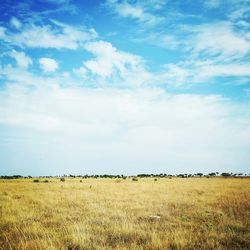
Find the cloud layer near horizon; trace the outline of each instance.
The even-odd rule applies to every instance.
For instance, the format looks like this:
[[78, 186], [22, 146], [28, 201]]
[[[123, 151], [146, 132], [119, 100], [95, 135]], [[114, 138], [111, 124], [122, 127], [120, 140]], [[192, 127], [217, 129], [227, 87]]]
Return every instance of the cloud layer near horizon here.
[[[226, 100], [219, 96], [211, 95], [206, 96], [181, 94], [177, 95], [170, 95], [159, 89], [146, 88], [135, 90], [103, 89], [93, 89], [72, 87], [62, 88], [56, 84], [52, 86], [41, 86], [33, 91], [25, 86], [13, 85], [0, 93], [0, 123], [2, 128], [10, 128], [1, 130], [1, 137], [7, 139], [1, 140], [0, 147], [3, 148], [15, 145], [16, 158], [6, 162], [19, 161], [21, 167], [32, 160], [38, 159], [37, 166], [43, 163], [42, 169], [30, 171], [33, 173], [50, 174], [71, 173], [119, 173], [134, 174], [138, 172], [182, 172], [228, 170], [236, 172], [244, 170], [249, 158], [248, 149], [250, 145], [249, 107], [241, 104], [233, 105]], [[19, 169], [18, 163], [6, 172], [14, 173], [16, 172], [28, 174], [27, 170]], [[73, 163], [74, 167], [68, 168]]]

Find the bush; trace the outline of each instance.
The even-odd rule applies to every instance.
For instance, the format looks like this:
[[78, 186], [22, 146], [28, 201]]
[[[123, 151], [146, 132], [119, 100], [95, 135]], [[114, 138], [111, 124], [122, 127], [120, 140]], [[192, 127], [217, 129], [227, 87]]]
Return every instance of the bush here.
[[61, 183], [62, 182], [65, 182], [65, 178], [60, 178]]
[[42, 181], [45, 183], [46, 183], [50, 182], [47, 180]]
[[39, 181], [39, 179], [34, 179], [33, 182], [38, 183]]
[[138, 179], [134, 177], [133, 176], [132, 181], [138, 181]]
[[210, 176], [216, 176], [216, 173], [214, 172], [207, 174]]
[[230, 177], [232, 175], [229, 173], [222, 173], [221, 176], [226, 177]]

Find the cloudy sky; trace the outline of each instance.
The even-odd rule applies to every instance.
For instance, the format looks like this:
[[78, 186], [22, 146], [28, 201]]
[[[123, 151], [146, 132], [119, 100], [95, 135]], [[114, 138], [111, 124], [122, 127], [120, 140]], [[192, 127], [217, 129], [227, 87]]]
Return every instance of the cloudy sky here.
[[34, 175], [87, 174], [188, 173], [204, 172], [250, 172], [250, 0], [188, 0], [184, 1], [160, 0], [93, 0], [89, 1], [71, 0], [2, 0], [0, 9], [0, 175], [11, 174]]

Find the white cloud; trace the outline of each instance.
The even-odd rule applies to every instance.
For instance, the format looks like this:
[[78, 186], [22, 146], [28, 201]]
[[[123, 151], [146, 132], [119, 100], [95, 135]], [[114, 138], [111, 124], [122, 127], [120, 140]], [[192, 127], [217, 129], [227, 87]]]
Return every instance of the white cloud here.
[[81, 46], [87, 41], [89, 41], [97, 37], [97, 34], [94, 29], [89, 29], [77, 27], [66, 25], [56, 21], [52, 21], [53, 25], [46, 25], [40, 26], [33, 24], [30, 25], [26, 24], [20, 32], [12, 32], [6, 29], [1, 32], [0, 38], [6, 42], [15, 45], [22, 47], [43, 48], [51, 48], [60, 49], [64, 48], [69, 49], [77, 49]]
[[15, 28], [18, 29], [20, 29], [22, 26], [22, 24], [20, 20], [15, 17], [12, 17], [10, 21], [10, 25]]
[[15, 50], [13, 50], [8, 54], [11, 58], [12, 56], [16, 61], [18, 66], [22, 68], [28, 68], [32, 63], [32, 59], [23, 52], [19, 52]]
[[206, 65], [198, 69], [200, 73], [197, 72], [199, 76], [199, 74], [203, 77], [216, 77], [214, 76], [221, 77], [227, 76], [238, 77], [242, 77], [246, 76], [250, 77], [250, 66], [249, 64], [245, 65], [239, 64], [228, 64], [224, 65]]
[[[153, 26], [163, 22], [165, 19], [164, 17], [151, 13], [150, 10], [155, 9], [153, 8], [157, 9], [161, 8], [163, 4], [162, 1], [154, 1], [150, 3], [149, 1], [145, 1], [144, 4], [136, 3], [130, 3], [127, 1], [118, 2], [117, 0], [107, 0], [106, 3], [109, 8], [120, 16], [122, 17], [126, 17], [134, 19], [141, 23], [142, 23], [147, 26]], [[154, 6], [154, 8], [151, 7]]]
[[[186, 60], [175, 63], [170, 63], [164, 66], [162, 71], [157, 74], [159, 81], [176, 86], [181, 86], [189, 85], [194, 83], [213, 82], [215, 78], [224, 77], [245, 78], [250, 76], [250, 66], [247, 59], [250, 51], [250, 40], [249, 33], [235, 28], [231, 22], [219, 22], [218, 23], [210, 24], [187, 26], [182, 26], [183, 33], [189, 32], [189, 35], [181, 37], [177, 35], [168, 41], [163, 42], [164, 34], [161, 35], [156, 33], [150, 38], [148, 36], [149, 42], [150, 42], [160, 46], [173, 49], [177, 48], [183, 50], [183, 53], [187, 53]], [[156, 38], [160, 35], [159, 39]]]
[[250, 12], [249, 1], [236, 1], [232, 4], [233, 10], [230, 12], [229, 17], [232, 21], [247, 19], [246, 20], [250, 17]]
[[144, 0], [142, 1], [138, 1], [145, 9], [152, 10], [152, 9], [159, 10], [163, 8], [167, 1], [165, 0]]
[[54, 59], [50, 58], [41, 58], [39, 59], [40, 67], [44, 70], [42, 71], [48, 72], [52, 72], [58, 69], [58, 64]]
[[249, 21], [241, 20], [235, 23], [227, 21], [202, 24], [188, 25], [181, 25], [177, 23], [166, 32], [165, 28], [161, 30], [147, 33], [132, 39], [134, 42], [147, 43], [164, 48], [174, 50], [180, 50], [188, 58], [187, 60], [193, 59], [200, 60], [212, 60], [217, 63], [220, 62], [226, 63], [238, 60], [243, 60], [250, 54], [250, 44]]
[[0, 67], [0, 78], [4, 79], [6, 85], [14, 86], [22, 88], [27, 87], [27, 88], [36, 89], [44, 88], [46, 86], [48, 89], [51, 88], [57, 89], [59, 85], [60, 86], [81, 86], [83, 85], [81, 80], [73, 78], [71, 73], [69, 72], [62, 72], [59, 74], [40, 74], [38, 75], [30, 72], [23, 68], [14, 67], [10, 65], [6, 65], [8, 66]]
[[83, 66], [77, 69], [73, 69], [73, 72], [80, 77], [85, 78], [87, 75], [87, 69]]
[[[162, 172], [217, 171], [238, 171], [249, 163], [250, 133], [250, 122], [249, 104], [243, 104], [233, 105], [219, 96], [181, 95], [170, 95], [159, 89], [149, 88], [133, 90], [101, 89], [76, 88], [72, 87], [65, 88], [44, 86], [32, 90], [13, 84], [0, 92], [0, 124], [8, 129], [15, 129], [16, 133], [24, 139], [20, 142], [10, 142], [7, 146], [16, 150], [21, 142], [26, 151], [25, 155], [35, 152], [28, 157], [31, 165], [36, 161], [35, 155], [43, 153], [46, 157], [43, 167], [54, 165], [58, 173], [70, 167], [70, 171], [86, 171], [120, 173], [126, 171], [126, 173], [151, 172]], [[55, 160], [52, 155], [62, 155]], [[6, 146], [2, 140], [2, 148]]]
[[164, 82], [168, 84], [176, 87], [183, 86], [188, 86], [194, 83], [201, 83], [212, 82], [215, 78], [226, 77], [235, 77], [239, 78], [250, 77], [250, 64], [240, 64], [235, 63], [235, 64], [231, 63], [225, 64], [217, 64], [212, 61], [202, 61], [196, 60], [198, 61], [189, 61], [183, 62], [179, 64], [166, 64], [163, 71], [158, 74], [159, 81]]
[[160, 74], [159, 75], [159, 81], [161, 81], [165, 82], [170, 85], [175, 86], [180, 86], [187, 85], [190, 80], [190, 70], [188, 70], [188, 69], [175, 64], [166, 64], [165, 66], [164, 64], [164, 69], [162, 73]]
[[116, 49], [111, 43], [103, 41], [99, 41], [95, 42], [90, 42], [85, 45], [85, 49], [93, 54], [96, 58], [88, 60], [84, 62], [84, 67], [80, 68], [82, 73], [85, 68], [85, 74], [87, 69], [92, 75], [96, 75], [104, 80], [107, 80], [109, 84], [115, 83], [117, 85], [122, 84], [134, 86], [139, 86], [148, 82], [152, 76], [144, 67], [144, 62], [142, 58], [136, 55], [122, 51]]
[[172, 34], [166, 34], [162, 32], [151, 32], [147, 34], [143, 34], [142, 37], [137, 37], [130, 39], [134, 42], [139, 43], [146, 43], [163, 48], [170, 49], [172, 50], [178, 48], [182, 48], [179, 46], [184, 44], [183, 43], [180, 38], [179, 38]]
[[[247, 30], [248, 29], [250, 28], [250, 22], [244, 21], [245, 20], [241, 20], [236, 23], [236, 24], [242, 28]], [[249, 35], [248, 36], [249, 38]]]
[[[240, 63], [234, 60], [247, 54], [248, 49], [247, 40], [244, 44], [240, 38], [235, 38], [236, 42], [242, 43], [240, 48], [234, 47], [229, 44], [223, 47], [223, 45], [213, 41], [210, 30], [208, 36], [203, 36], [203, 33], [199, 33], [194, 41], [192, 51], [187, 60], [176, 63], [172, 63], [164, 65], [155, 72], [148, 71], [142, 58], [136, 55], [118, 50], [110, 43], [103, 41], [92, 42], [85, 44], [85, 49], [93, 54], [95, 58], [85, 61], [82, 67], [74, 71], [86, 79], [93, 80], [93, 76], [98, 76], [99, 78], [94, 80], [96, 86], [100, 85], [127, 86], [155, 86], [163, 83], [176, 87], [188, 85], [195, 83], [201, 83], [209, 81], [219, 77], [249, 77], [250, 68], [248, 64], [244, 62]], [[186, 43], [190, 46], [191, 40]], [[227, 38], [218, 38], [223, 40]], [[207, 31], [202, 30], [207, 34]]]
[[214, 23], [216, 24], [203, 25], [192, 29], [196, 32], [196, 35], [190, 40], [189, 45], [192, 49], [195, 56], [202, 56], [217, 57], [217, 61], [218, 60], [228, 61], [244, 57], [250, 50], [250, 41], [246, 34], [239, 32], [235, 32], [231, 24], [229, 23]]
[[210, 9], [214, 9], [219, 7], [221, 3], [221, 0], [208, 0], [204, 1], [205, 8], [206, 7]]
[[6, 28], [5, 27], [1, 27], [0, 25], [0, 38], [2, 39], [6, 36], [5, 31], [6, 33]]
[[136, 18], [140, 20], [142, 19], [144, 14], [143, 10], [139, 7], [136, 7], [131, 5], [127, 3], [124, 3], [118, 6], [117, 7], [118, 14], [124, 17], [129, 17]]

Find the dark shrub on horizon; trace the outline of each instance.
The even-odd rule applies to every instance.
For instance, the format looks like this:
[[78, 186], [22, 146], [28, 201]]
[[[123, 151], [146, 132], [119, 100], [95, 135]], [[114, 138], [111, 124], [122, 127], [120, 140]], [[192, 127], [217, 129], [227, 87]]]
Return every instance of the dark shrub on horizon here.
[[229, 173], [222, 173], [221, 176], [226, 177], [228, 177], [232, 175]]

